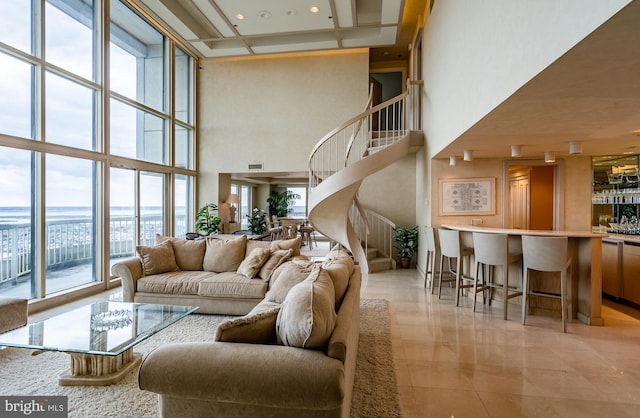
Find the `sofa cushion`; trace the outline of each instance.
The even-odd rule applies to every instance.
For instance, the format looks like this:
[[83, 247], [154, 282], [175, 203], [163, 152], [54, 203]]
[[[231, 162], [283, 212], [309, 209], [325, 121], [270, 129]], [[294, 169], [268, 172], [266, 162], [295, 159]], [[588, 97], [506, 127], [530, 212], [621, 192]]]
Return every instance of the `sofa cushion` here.
[[155, 239], [156, 244], [169, 240], [173, 246], [176, 262], [180, 270], [193, 271], [198, 271], [203, 269], [203, 261], [206, 247], [205, 240], [190, 240], [164, 236], [156, 234]]
[[309, 276], [315, 263], [307, 261], [288, 261], [276, 269], [273, 273], [269, 283], [269, 290], [264, 298], [269, 301], [277, 303], [282, 303], [285, 299], [288, 293], [294, 286], [303, 281]]
[[245, 276], [250, 279], [255, 277], [258, 273], [263, 264], [268, 260], [271, 254], [270, 250], [267, 248], [254, 248], [243, 260], [238, 268], [237, 273]]
[[300, 250], [302, 242], [302, 237], [298, 236], [297, 238], [285, 240], [280, 240], [272, 241], [270, 247], [272, 251], [280, 250], [285, 249], [283, 250], [292, 249], [292, 256], [296, 256], [300, 255]]
[[260, 270], [257, 276], [267, 283], [271, 278], [272, 274], [281, 264], [285, 262], [290, 258], [292, 254], [292, 249], [286, 250], [276, 250], [271, 252], [270, 256], [260, 269]]
[[336, 311], [338, 310], [341, 304], [349, 282], [349, 278], [353, 272], [355, 265], [351, 258], [345, 259], [335, 259], [326, 261], [322, 263], [322, 267], [327, 271], [331, 278], [334, 286], [336, 302]]
[[335, 295], [332, 282], [327, 272], [319, 266], [312, 271], [308, 278], [293, 287], [289, 292], [282, 305], [276, 321], [276, 330], [279, 343], [289, 346], [314, 349], [324, 349], [333, 331], [336, 319], [335, 304]]
[[200, 282], [217, 273], [198, 271], [179, 271], [142, 277], [136, 281], [136, 291], [146, 293], [172, 294], [187, 295], [197, 295]]
[[266, 293], [268, 284], [260, 279], [249, 279], [243, 275], [232, 272], [224, 272], [213, 275], [199, 283], [198, 295], [212, 297], [237, 298], [262, 299]]
[[228, 240], [207, 237], [205, 253], [203, 263], [203, 270], [215, 272], [236, 272], [241, 263], [244, 258], [247, 238], [245, 234], [236, 238]]
[[218, 325], [215, 332], [214, 341], [243, 343], [264, 344], [274, 344], [277, 342], [275, 328], [277, 316], [281, 307], [277, 306], [268, 310], [236, 318], [226, 320]]
[[143, 269], [143, 274], [145, 276], [158, 274], [175, 271], [179, 270], [175, 257], [172, 244], [168, 241], [166, 241], [154, 246], [136, 246], [136, 251], [141, 260]]
[[271, 246], [271, 242], [269, 241], [251, 240], [247, 240], [246, 245], [245, 259], [254, 249], [259, 248], [264, 248], [269, 249]]

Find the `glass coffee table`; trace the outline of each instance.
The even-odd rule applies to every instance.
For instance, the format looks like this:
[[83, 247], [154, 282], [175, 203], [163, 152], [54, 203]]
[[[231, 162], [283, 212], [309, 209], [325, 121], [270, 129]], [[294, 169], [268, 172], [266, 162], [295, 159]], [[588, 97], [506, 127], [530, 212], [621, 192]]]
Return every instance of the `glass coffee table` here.
[[0, 346], [27, 348], [41, 350], [67, 352], [71, 358], [70, 370], [59, 377], [59, 384], [63, 386], [82, 385], [104, 386], [118, 381], [131, 370], [140, 364], [142, 356], [134, 352], [132, 347], [198, 309], [197, 307], [123, 302], [99, 301], [5, 333], [0, 334]]

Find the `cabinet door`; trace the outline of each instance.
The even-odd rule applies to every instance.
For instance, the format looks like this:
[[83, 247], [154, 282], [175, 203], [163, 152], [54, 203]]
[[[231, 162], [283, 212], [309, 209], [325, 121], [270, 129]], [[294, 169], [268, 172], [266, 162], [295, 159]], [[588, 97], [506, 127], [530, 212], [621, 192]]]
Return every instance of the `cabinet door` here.
[[620, 268], [622, 244], [602, 241], [602, 291], [607, 294], [617, 298], [622, 298], [621, 268]]
[[640, 305], [640, 247], [632, 244], [626, 243], [623, 246], [623, 297], [627, 300]]

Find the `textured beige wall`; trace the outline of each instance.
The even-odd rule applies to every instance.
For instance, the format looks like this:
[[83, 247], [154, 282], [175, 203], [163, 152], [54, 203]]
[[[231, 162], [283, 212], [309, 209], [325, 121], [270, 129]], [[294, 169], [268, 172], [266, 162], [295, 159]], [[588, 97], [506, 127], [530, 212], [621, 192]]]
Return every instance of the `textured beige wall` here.
[[409, 154], [401, 160], [368, 177], [362, 183], [358, 195], [361, 203], [393, 221], [397, 226], [416, 226], [416, 177], [415, 154]]
[[309, 154], [313, 147], [323, 136], [343, 122], [361, 112], [366, 104], [368, 92], [368, 50], [351, 50], [342, 52], [252, 58], [202, 60], [199, 80], [198, 197], [199, 203], [218, 197], [218, 173], [248, 172], [248, 164], [261, 162], [266, 172], [306, 171]]

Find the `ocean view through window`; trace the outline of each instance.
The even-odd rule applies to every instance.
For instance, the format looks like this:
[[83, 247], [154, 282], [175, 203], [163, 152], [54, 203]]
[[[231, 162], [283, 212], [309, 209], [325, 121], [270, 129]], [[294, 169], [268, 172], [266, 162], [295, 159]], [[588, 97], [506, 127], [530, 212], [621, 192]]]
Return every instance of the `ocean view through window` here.
[[0, 295], [37, 299], [83, 290], [97, 293], [117, 284], [109, 268], [118, 258], [134, 256], [136, 245], [154, 245], [156, 234], [182, 236], [193, 228], [195, 192], [195, 56], [165, 30], [156, 25], [127, 0], [49, 0], [0, 1], [0, 180]]

